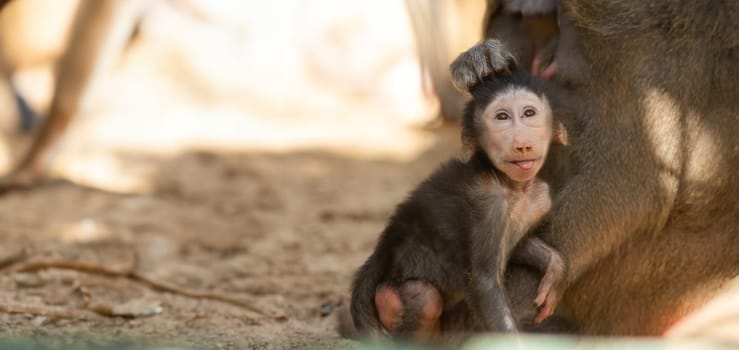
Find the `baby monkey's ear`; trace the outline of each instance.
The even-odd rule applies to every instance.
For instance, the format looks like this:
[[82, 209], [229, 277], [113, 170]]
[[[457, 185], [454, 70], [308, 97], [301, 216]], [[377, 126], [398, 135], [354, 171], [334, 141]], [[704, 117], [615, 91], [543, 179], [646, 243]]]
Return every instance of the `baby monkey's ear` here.
[[552, 143], [563, 145], [568, 145], [568, 138], [567, 131], [563, 124], [560, 122], [554, 122], [553, 129]]

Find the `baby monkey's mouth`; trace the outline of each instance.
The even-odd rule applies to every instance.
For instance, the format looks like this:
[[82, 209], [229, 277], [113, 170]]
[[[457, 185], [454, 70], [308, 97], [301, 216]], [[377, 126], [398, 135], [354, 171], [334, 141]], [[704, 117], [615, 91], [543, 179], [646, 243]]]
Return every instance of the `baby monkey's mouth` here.
[[508, 162], [516, 167], [520, 168], [522, 170], [528, 170], [532, 169], [536, 162], [539, 158], [533, 158], [535, 159], [530, 159], [514, 160], [508, 161]]

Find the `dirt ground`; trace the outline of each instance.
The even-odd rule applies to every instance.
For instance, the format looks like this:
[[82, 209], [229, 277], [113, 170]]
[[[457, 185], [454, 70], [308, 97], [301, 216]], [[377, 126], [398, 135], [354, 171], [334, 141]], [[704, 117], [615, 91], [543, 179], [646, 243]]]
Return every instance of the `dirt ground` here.
[[[225, 154], [193, 152], [165, 161], [151, 159], [139, 161], [157, 162], [159, 167], [156, 191], [146, 195], [118, 195], [61, 182], [50, 183], [27, 193], [14, 193], [0, 198], [1, 245], [0, 310], [19, 313], [0, 312], [0, 337], [75, 339], [103, 341], [129, 340], [216, 349], [275, 349], [312, 346], [319, 348], [352, 344], [337, 337], [333, 310], [346, 302], [351, 274], [368, 255], [392, 208], [417, 181], [456, 149], [455, 131], [441, 132], [434, 147], [410, 162], [356, 160], [319, 151], [284, 154], [252, 153]], [[32, 261], [79, 262], [146, 278], [190, 290], [207, 291], [249, 301], [270, 314], [285, 316], [276, 320], [235, 305], [203, 297], [192, 297], [156, 289], [136, 277], [112, 276], [60, 268], [14, 272]], [[122, 313], [144, 314], [154, 312], [151, 316], [108, 316], [94, 310], [115, 311]]]

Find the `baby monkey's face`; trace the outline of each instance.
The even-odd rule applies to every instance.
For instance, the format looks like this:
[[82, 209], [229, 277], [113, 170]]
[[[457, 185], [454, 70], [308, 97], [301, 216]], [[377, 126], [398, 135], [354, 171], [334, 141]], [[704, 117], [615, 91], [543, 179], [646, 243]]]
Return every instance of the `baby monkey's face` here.
[[515, 181], [527, 181], [534, 178], [542, 166], [552, 138], [552, 122], [551, 109], [547, 100], [540, 97], [528, 90], [520, 88], [514, 88], [504, 92], [491, 101], [484, 109], [477, 122], [480, 145], [492, 162], [494, 166]]

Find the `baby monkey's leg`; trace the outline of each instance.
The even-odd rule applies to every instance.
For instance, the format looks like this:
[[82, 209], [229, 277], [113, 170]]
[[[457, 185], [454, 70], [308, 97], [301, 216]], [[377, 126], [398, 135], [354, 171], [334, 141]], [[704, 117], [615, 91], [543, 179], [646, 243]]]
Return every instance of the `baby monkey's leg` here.
[[410, 280], [403, 283], [397, 288], [386, 285], [379, 286], [375, 296], [375, 304], [377, 308], [379, 318], [383, 326], [391, 334], [417, 341], [431, 340], [440, 330], [440, 319], [443, 309], [443, 299], [437, 288], [428, 282], [414, 280]]
[[539, 311], [534, 321], [537, 325], [547, 318], [552, 315], [562, 295], [565, 280], [566, 266], [559, 252], [540, 239], [536, 237], [529, 236], [521, 241], [514, 252], [512, 257], [512, 261], [532, 266], [539, 270], [543, 275], [539, 284], [536, 298], [534, 302]]

